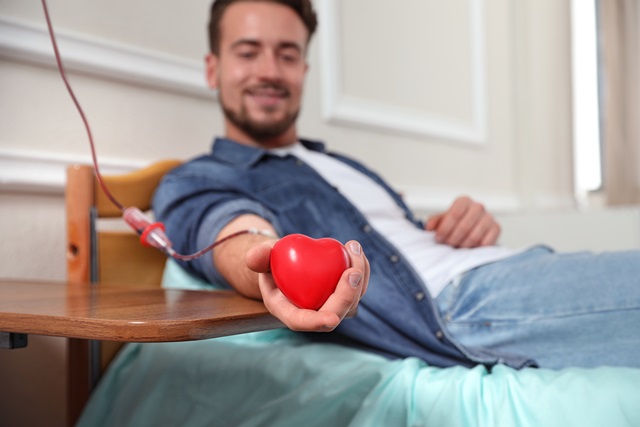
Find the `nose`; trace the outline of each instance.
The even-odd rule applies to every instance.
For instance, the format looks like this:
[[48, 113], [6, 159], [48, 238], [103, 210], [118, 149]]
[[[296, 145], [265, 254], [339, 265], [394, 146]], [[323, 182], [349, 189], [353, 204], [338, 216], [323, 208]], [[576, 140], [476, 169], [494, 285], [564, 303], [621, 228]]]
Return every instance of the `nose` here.
[[268, 52], [261, 56], [260, 61], [258, 61], [257, 68], [257, 74], [259, 78], [266, 80], [279, 80], [281, 77], [281, 69], [276, 57], [275, 53]]

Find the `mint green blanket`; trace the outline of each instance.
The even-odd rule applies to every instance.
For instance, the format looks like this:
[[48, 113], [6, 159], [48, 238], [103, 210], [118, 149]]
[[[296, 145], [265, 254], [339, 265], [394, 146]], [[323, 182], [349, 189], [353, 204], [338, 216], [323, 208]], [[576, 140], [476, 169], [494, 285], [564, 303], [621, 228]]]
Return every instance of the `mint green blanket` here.
[[[413, 358], [391, 361], [379, 356], [339, 346], [314, 343], [287, 330], [277, 330], [194, 342], [159, 344], [130, 344], [120, 354], [98, 386], [80, 421], [79, 426], [391, 426], [559, 426], [640, 426], [640, 370], [619, 368], [547, 370], [543, 369], [526, 369], [519, 371], [499, 365], [489, 373], [483, 366], [472, 368], [435, 368]], [[167, 279], [169, 283], [182, 283], [182, 287], [199, 287], [198, 283], [190, 279], [178, 279], [171, 266]]]

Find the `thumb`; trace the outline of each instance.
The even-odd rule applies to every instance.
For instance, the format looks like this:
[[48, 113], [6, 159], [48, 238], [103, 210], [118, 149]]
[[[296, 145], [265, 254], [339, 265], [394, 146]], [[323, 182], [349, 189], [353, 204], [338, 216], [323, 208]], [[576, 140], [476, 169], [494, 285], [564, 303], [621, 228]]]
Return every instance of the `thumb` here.
[[271, 251], [273, 244], [273, 240], [268, 242], [264, 242], [252, 248], [246, 253], [245, 260], [247, 267], [254, 272], [263, 273], [270, 271], [270, 257]]
[[427, 221], [425, 225], [425, 229], [428, 231], [432, 231], [436, 230], [443, 216], [443, 214], [438, 214], [431, 216]]

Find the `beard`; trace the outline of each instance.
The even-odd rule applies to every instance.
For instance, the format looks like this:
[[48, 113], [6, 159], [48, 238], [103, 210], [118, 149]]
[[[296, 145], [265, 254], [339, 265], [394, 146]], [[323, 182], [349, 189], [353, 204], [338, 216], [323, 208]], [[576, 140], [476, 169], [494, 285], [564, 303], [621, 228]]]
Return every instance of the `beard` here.
[[[222, 92], [219, 92], [219, 100], [225, 117], [235, 126], [244, 132], [257, 142], [267, 141], [283, 134], [290, 129], [297, 119], [299, 114], [299, 109], [294, 111], [288, 112], [281, 119], [265, 121], [263, 122], [252, 119], [243, 102], [238, 111], [234, 111], [225, 104]], [[263, 85], [259, 89], [269, 88], [284, 91], [285, 95], [289, 97], [289, 91], [285, 88], [275, 85]]]

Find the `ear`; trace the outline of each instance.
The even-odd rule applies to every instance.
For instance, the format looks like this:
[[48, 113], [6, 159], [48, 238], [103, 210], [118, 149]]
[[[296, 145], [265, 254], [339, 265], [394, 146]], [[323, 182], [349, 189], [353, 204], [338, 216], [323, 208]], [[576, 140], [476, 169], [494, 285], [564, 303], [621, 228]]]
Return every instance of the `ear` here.
[[210, 53], [205, 56], [206, 78], [207, 82], [210, 88], [217, 89], [218, 83], [218, 66], [219, 60], [217, 56], [211, 53]]

